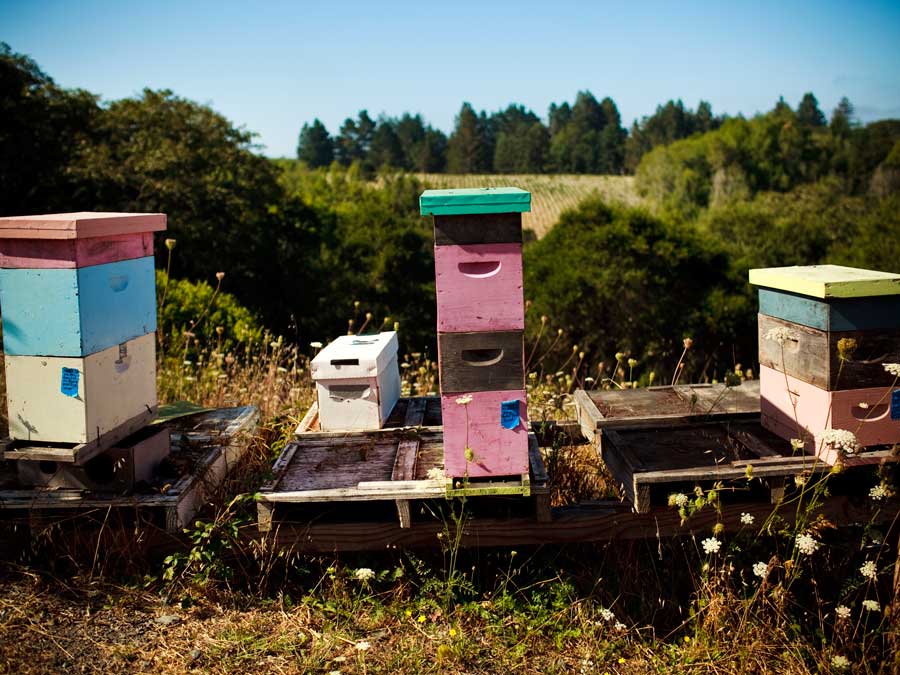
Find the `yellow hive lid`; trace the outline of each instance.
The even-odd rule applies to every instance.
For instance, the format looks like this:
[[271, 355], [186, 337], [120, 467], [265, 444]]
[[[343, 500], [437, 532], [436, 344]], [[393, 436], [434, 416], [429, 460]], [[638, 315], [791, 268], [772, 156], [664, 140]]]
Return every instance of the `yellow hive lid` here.
[[835, 265], [818, 265], [753, 269], [749, 270], [749, 282], [754, 285], [819, 298], [856, 298], [872, 296], [900, 295], [900, 274], [896, 274]]

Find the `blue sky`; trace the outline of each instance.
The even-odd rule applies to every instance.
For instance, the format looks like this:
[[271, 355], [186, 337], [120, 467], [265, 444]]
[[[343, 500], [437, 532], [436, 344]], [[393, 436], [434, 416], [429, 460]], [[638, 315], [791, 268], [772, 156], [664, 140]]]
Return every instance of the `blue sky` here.
[[268, 156], [293, 156], [300, 126], [318, 116], [334, 134], [343, 119], [366, 107], [372, 116], [418, 111], [432, 124], [448, 132], [463, 100], [489, 112], [516, 101], [545, 117], [550, 102], [573, 101], [576, 91], [589, 88], [598, 98], [609, 95], [616, 101], [627, 125], [670, 98], [680, 98], [692, 108], [702, 98], [711, 101], [715, 113], [750, 114], [769, 109], [780, 95], [795, 106], [805, 91], [814, 91], [827, 115], [843, 94], [849, 97], [863, 121], [900, 116], [900, 2], [693, 2], [528, 2], [321, 2], [262, 0], [255, 2], [145, 2], [0, 0], [0, 38], [18, 52], [30, 54], [61, 86], [86, 88], [108, 100], [135, 95], [144, 87], [173, 89], [179, 95], [211, 105], [237, 124], [259, 133]]

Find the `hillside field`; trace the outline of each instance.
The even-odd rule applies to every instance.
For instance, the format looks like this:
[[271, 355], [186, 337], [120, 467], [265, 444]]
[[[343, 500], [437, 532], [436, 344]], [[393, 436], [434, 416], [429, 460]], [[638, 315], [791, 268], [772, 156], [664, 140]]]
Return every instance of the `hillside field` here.
[[532, 192], [532, 212], [524, 214], [523, 225], [534, 232], [539, 239], [557, 222], [561, 212], [576, 205], [591, 194], [597, 193], [606, 201], [634, 205], [642, 201], [635, 190], [633, 176], [614, 176], [557, 174], [416, 174], [431, 189], [490, 187], [517, 187]]

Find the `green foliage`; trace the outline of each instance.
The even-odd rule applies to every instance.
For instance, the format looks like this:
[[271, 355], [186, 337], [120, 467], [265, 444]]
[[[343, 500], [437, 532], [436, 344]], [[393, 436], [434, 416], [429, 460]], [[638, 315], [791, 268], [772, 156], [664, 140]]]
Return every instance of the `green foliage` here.
[[[236, 343], [241, 344], [260, 339], [263, 331], [256, 318], [249, 310], [241, 305], [233, 295], [219, 291], [205, 281], [195, 282], [178, 279], [169, 279], [164, 271], [157, 270], [156, 279], [160, 303], [158, 307], [158, 325], [160, 331], [180, 341], [185, 331], [191, 332], [201, 342], [221, 343], [223, 350], [230, 350]], [[220, 339], [217, 328], [222, 328]]]
[[305, 162], [311, 169], [330, 165], [334, 158], [334, 144], [325, 127], [319, 119], [315, 119], [311, 125], [304, 124], [299, 139], [297, 155], [298, 159]]
[[645, 154], [658, 145], [666, 145], [695, 134], [710, 131], [721, 125], [723, 117], [713, 117], [711, 105], [704, 100], [699, 103], [696, 112], [686, 108], [681, 100], [675, 101], [670, 100], [664, 105], [658, 106], [654, 114], [634, 122], [625, 144], [625, 167], [630, 172], [634, 172]]
[[731, 323], [731, 295], [725, 257], [689, 228], [669, 223], [642, 210], [610, 207], [595, 198], [562, 215], [559, 223], [545, 237], [525, 249], [526, 297], [534, 302], [529, 313], [530, 329], [535, 332], [540, 315], [548, 315], [593, 358], [612, 360], [615, 352], [630, 352], [653, 364], [682, 351], [681, 337], [690, 336], [709, 353], [719, 347], [721, 336], [718, 326]]
[[456, 120], [456, 127], [448, 142], [448, 156], [447, 167], [449, 172], [454, 174], [477, 173], [484, 173], [490, 170], [490, 160], [491, 154], [485, 126], [478, 117], [469, 103], [464, 103]]

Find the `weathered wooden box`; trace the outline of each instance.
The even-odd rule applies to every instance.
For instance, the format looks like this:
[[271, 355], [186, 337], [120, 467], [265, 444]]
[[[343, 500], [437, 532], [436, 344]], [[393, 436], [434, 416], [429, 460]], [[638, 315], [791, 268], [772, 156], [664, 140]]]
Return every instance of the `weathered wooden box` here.
[[3, 341], [6, 354], [75, 357], [86, 356], [156, 330], [156, 308], [154, 258], [150, 256], [74, 269], [0, 269], [0, 305], [3, 311]]
[[[833, 465], [841, 455], [822, 441], [823, 434], [832, 429], [842, 429], [854, 433], [861, 447], [900, 443], [900, 414], [892, 414], [892, 389], [885, 387], [828, 391], [762, 365], [760, 371], [760, 404], [762, 425], [783, 438], [803, 440], [807, 451], [816, 453], [819, 458]], [[846, 464], [865, 462], [864, 456], [844, 458]]]
[[440, 383], [442, 393], [453, 393], [483, 391], [516, 390], [524, 389], [524, 334], [522, 330], [509, 331], [453, 333], [438, 333], [438, 342]]
[[438, 332], [458, 332], [520, 330], [524, 329], [524, 317], [522, 247], [519, 243], [494, 243], [490, 244], [435, 246], [436, 293], [437, 294]]
[[312, 378], [316, 381], [321, 431], [365, 430], [381, 428], [400, 396], [401, 387], [397, 359], [398, 344], [396, 332], [391, 331], [375, 335], [343, 336], [331, 343], [313, 359], [311, 367]]
[[45, 460], [20, 460], [16, 463], [20, 485], [66, 489], [80, 489], [96, 492], [123, 494], [130, 492], [140, 483], [152, 482], [162, 461], [170, 454], [169, 428], [165, 427], [151, 426], [117, 444], [109, 450], [92, 458], [82, 465]]
[[[759, 314], [758, 319], [759, 347], [759, 360], [762, 365], [788, 374], [824, 390], [840, 390], [890, 386], [895, 378], [883, 368], [883, 363], [900, 363], [900, 329], [879, 329], [848, 331], [827, 331]], [[782, 343], [766, 337], [771, 331], [781, 329], [788, 337]]]
[[472, 478], [514, 475], [526, 473], [528, 469], [528, 428], [525, 389], [490, 391], [474, 391], [463, 394], [442, 394], [441, 401], [444, 441], [444, 462], [446, 475], [455, 478]]
[[155, 333], [150, 333], [83, 357], [6, 355], [5, 360], [10, 438], [17, 440], [80, 444], [105, 440], [111, 444], [131, 434], [153, 419], [157, 408], [155, 348]]
[[0, 268], [25, 268], [29, 269], [78, 268], [150, 256], [154, 253], [152, 232], [138, 232], [130, 234], [70, 239], [0, 239]]

